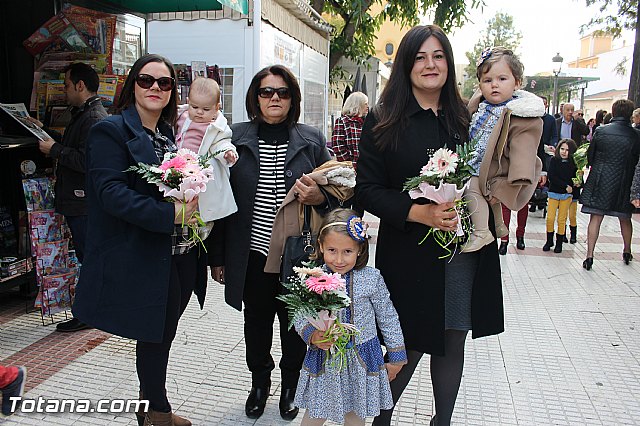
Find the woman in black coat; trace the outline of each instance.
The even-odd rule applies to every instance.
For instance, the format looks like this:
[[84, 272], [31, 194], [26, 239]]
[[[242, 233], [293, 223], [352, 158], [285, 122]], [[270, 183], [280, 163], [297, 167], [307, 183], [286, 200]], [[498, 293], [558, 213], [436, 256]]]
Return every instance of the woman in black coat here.
[[[431, 228], [449, 231], [456, 229], [455, 212], [449, 211], [453, 203], [438, 204], [414, 201], [401, 189], [407, 178], [417, 176], [434, 151], [442, 147], [452, 148], [468, 139], [469, 114], [457, 91], [452, 50], [447, 37], [439, 27], [431, 25], [414, 28], [407, 33], [400, 44], [391, 76], [378, 104], [365, 121], [360, 143], [356, 195], [361, 206], [381, 219], [376, 252], [376, 267], [380, 269], [399, 315], [406, 344], [409, 362], [391, 383], [394, 402], [399, 399], [423, 354], [431, 354], [431, 370], [436, 410], [431, 424], [449, 425], [462, 375], [465, 341], [468, 331], [472, 329], [474, 338], [503, 332], [504, 327], [499, 257], [495, 242], [477, 252], [455, 255], [451, 263], [439, 258], [445, 254], [432, 237], [418, 245]], [[390, 425], [392, 410], [387, 410], [375, 419], [374, 425]]]
[[330, 159], [324, 136], [318, 129], [298, 123], [301, 110], [301, 95], [299, 85], [291, 71], [279, 64], [259, 71], [253, 78], [246, 96], [246, 108], [251, 122], [234, 124], [232, 141], [238, 150], [239, 160], [231, 169], [230, 180], [238, 209], [236, 213], [216, 223], [213, 233], [212, 277], [225, 285], [225, 299], [228, 304], [244, 313], [244, 334], [246, 346], [246, 361], [252, 377], [252, 387], [245, 406], [246, 416], [255, 419], [263, 414], [271, 384], [270, 373], [275, 367], [271, 352], [275, 314], [279, 318], [282, 355], [279, 365], [281, 372], [281, 392], [279, 406], [281, 417], [290, 421], [297, 416], [298, 408], [293, 405], [299, 374], [306, 351], [306, 345], [294, 330], [288, 330], [288, 315], [284, 303], [276, 299], [282, 288], [278, 274], [265, 272], [269, 247], [274, 218], [287, 193], [293, 188], [296, 197], [301, 204], [317, 206], [327, 204], [316, 182], [304, 175]]
[[618, 218], [624, 245], [622, 256], [624, 263], [628, 265], [633, 257], [631, 253], [632, 226], [631, 217], [634, 208], [630, 201], [630, 190], [634, 174], [635, 167], [638, 161], [640, 152], [640, 132], [631, 126], [630, 119], [635, 104], [629, 100], [617, 100], [612, 106], [612, 113], [613, 117], [610, 124], [599, 127], [595, 132], [587, 152], [588, 162], [591, 168], [579, 201], [583, 204], [582, 212], [590, 214], [587, 239], [587, 254], [582, 266], [589, 271], [593, 264], [594, 250], [604, 216], [613, 216]]
[[[172, 128], [177, 115], [175, 72], [172, 63], [161, 56], [149, 54], [142, 57], [135, 62], [125, 82], [118, 104], [119, 114], [107, 118], [93, 126], [87, 140], [87, 173], [88, 221], [85, 257], [72, 311], [82, 322], [111, 333], [136, 340], [136, 364], [142, 398], [150, 401], [148, 413], [137, 413], [140, 425], [192, 425], [189, 421], [172, 414], [165, 387], [169, 353], [179, 320], [189, 301], [192, 292], [196, 291], [202, 307], [206, 288], [206, 258], [182, 239], [182, 203], [165, 201], [157, 186], [148, 182], [135, 172], [125, 172], [129, 167], [138, 163], [159, 164], [165, 153], [176, 150]], [[190, 217], [197, 207], [197, 198], [184, 206], [186, 218]]]

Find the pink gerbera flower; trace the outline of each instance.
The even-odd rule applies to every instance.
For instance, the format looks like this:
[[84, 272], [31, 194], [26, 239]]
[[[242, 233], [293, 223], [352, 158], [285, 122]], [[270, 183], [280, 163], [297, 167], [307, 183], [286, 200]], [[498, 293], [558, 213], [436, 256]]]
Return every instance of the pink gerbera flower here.
[[341, 278], [340, 274], [336, 273], [331, 274], [325, 274], [319, 277], [310, 277], [305, 280], [305, 284], [309, 290], [314, 292], [321, 295], [324, 291], [343, 290], [345, 289], [345, 280]]
[[174, 169], [181, 170], [187, 163], [187, 162], [184, 158], [177, 156], [176, 156], [167, 161], [165, 161], [158, 167], [162, 170], [165, 171], [171, 168], [176, 168]]

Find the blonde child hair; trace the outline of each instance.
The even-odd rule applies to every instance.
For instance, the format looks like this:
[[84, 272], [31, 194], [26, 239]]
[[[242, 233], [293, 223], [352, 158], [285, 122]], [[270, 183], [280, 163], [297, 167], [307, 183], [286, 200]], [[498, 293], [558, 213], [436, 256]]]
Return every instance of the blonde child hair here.
[[220, 103], [221, 93], [220, 87], [216, 81], [210, 78], [204, 77], [197, 77], [190, 86], [189, 91], [189, 97], [193, 93], [200, 94], [206, 96], [213, 96], [214, 101], [217, 105]]

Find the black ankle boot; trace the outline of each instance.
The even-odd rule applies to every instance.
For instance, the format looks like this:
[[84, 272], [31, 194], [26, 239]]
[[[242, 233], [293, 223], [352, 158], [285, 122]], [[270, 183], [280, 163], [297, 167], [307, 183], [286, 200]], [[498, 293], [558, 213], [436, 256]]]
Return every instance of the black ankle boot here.
[[499, 252], [499, 255], [506, 255], [508, 247], [508, 241], [501, 241], [498, 252]]
[[516, 248], [520, 250], [524, 250], [525, 248], [525, 244], [524, 237], [516, 237], [517, 241], [516, 244]]
[[245, 412], [247, 416], [252, 419], [256, 419], [260, 417], [263, 413], [265, 408], [267, 399], [269, 395], [269, 388], [262, 388], [252, 387], [248, 398], [245, 405]]
[[555, 246], [554, 245], [554, 232], [547, 232], [547, 239], [546, 243], [543, 247], [543, 251], [550, 251], [551, 247]]
[[556, 244], [554, 249], [554, 253], [561, 253], [562, 251], [562, 246], [564, 241], [566, 237], [565, 235], [556, 234]]
[[577, 242], [577, 226], [570, 226], [570, 238], [569, 243], [574, 244]]
[[296, 417], [300, 409], [294, 405], [295, 393], [296, 389], [283, 389], [280, 397], [279, 408], [281, 417], [285, 420], [291, 421]]

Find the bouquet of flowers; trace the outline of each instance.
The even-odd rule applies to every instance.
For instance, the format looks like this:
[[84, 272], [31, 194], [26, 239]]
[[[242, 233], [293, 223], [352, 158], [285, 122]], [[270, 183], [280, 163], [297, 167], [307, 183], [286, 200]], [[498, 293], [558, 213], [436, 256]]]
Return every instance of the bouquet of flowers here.
[[313, 262], [303, 263], [304, 267], [294, 267], [295, 276], [290, 277], [283, 285], [290, 292], [276, 297], [286, 303], [289, 314], [289, 329], [293, 326], [295, 322], [305, 320], [318, 330], [324, 331], [324, 342], [333, 342], [326, 361], [339, 370], [346, 365], [346, 359], [347, 351], [353, 347], [352, 338], [359, 332], [352, 324], [341, 323], [337, 314], [340, 309], [350, 306], [351, 301], [346, 292], [345, 281], [338, 273], [327, 273], [320, 267], [315, 266]]
[[588, 161], [587, 156], [587, 151], [589, 147], [590, 143], [585, 143], [579, 147], [573, 155], [573, 159], [577, 169], [576, 173], [576, 177], [572, 178], [574, 185], [579, 186], [583, 185], [584, 181], [584, 169], [587, 165]]
[[[130, 167], [125, 171], [132, 171], [139, 174], [150, 183], [156, 184], [165, 197], [169, 200], [177, 200], [182, 202], [182, 227], [190, 218], [185, 218], [185, 204], [191, 201], [199, 194], [206, 191], [207, 183], [213, 179], [213, 169], [208, 163], [210, 155], [198, 155], [187, 149], [180, 149], [175, 152], [166, 153], [161, 165], [150, 165], [142, 163]], [[196, 217], [198, 223], [187, 225], [190, 229], [190, 241], [199, 243], [205, 248], [202, 240], [198, 234], [198, 228], [205, 225], [196, 210], [192, 217]]]
[[[472, 225], [470, 215], [466, 207], [468, 202], [463, 200], [462, 196], [472, 175], [473, 170], [469, 163], [473, 156], [473, 151], [475, 144], [471, 142], [457, 147], [456, 152], [443, 148], [438, 149], [431, 157], [428, 163], [423, 167], [419, 176], [407, 179], [403, 189], [409, 191], [411, 199], [426, 198], [439, 204], [447, 202], [454, 202], [458, 221], [457, 231], [443, 231], [432, 227], [425, 237], [418, 244], [422, 244], [431, 234], [447, 253], [439, 258], [445, 258], [453, 255], [455, 251], [455, 246], [464, 241], [472, 231]], [[449, 247], [454, 244], [454, 251]]]

